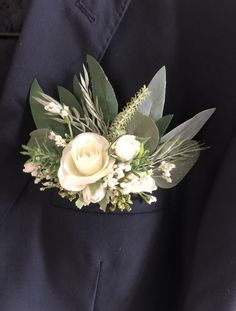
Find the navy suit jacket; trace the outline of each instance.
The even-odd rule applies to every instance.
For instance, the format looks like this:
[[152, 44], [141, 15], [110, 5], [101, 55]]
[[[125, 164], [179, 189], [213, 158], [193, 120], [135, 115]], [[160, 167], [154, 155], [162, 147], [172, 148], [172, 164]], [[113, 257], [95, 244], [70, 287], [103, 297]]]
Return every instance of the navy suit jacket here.
[[[0, 280], [0, 311], [75, 311], [150, 311], [154, 310], [179, 311], [236, 311], [235, 295], [236, 275], [236, 214], [234, 193], [235, 185], [235, 103], [236, 45], [233, 41], [236, 5], [227, 0], [222, 4], [207, 0], [202, 3], [198, 1], [131, 0], [49, 0], [32, 0], [27, 8], [22, 30], [3, 90], [0, 105]], [[21, 172], [25, 158], [19, 154], [22, 145], [27, 142], [29, 133], [34, 127], [28, 101], [29, 87], [35, 76], [47, 94], [56, 95], [56, 84], [71, 88], [72, 75], [79, 72], [87, 54], [91, 54], [101, 62], [117, 93], [121, 110], [125, 103], [144, 83], [148, 83], [156, 71], [163, 65], [167, 65], [167, 86], [166, 113], [175, 113], [174, 126], [201, 110], [215, 106], [218, 112], [200, 134], [198, 139], [206, 142], [213, 147], [204, 153], [190, 174], [177, 188], [167, 191], [157, 190], [157, 204], [151, 207], [136, 199], [132, 214], [105, 213], [89, 209], [78, 211], [68, 201], [58, 198], [55, 191], [40, 192], [31, 177]]]

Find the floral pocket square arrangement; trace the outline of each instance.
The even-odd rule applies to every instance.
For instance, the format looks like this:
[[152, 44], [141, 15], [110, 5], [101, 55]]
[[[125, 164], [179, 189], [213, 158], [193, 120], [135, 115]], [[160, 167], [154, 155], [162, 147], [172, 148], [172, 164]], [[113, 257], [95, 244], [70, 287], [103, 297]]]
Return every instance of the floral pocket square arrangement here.
[[156, 197], [151, 194], [158, 188], [170, 188], [176, 186], [184, 177], [197, 161], [201, 150], [205, 149], [204, 145], [192, 139], [211, 116], [215, 109], [204, 110], [167, 133], [167, 129], [174, 115], [163, 116], [165, 96], [166, 76], [165, 67], [160, 68], [148, 86], [143, 86], [127, 104], [122, 111], [118, 113], [118, 103], [113, 89], [99, 64], [92, 56], [87, 56], [87, 69], [83, 65], [83, 73], [79, 77], [75, 76], [73, 82], [73, 93], [62, 87], [58, 86], [59, 101], [45, 94], [35, 79], [32, 84], [30, 92], [30, 105], [34, 121], [37, 129], [30, 133], [30, 139], [27, 145], [23, 145], [23, 149], [21, 153], [29, 157], [24, 166], [23, 171], [32, 175], [35, 183], [41, 183], [40, 191], [57, 187], [59, 196], [74, 202], [79, 209], [92, 203], [98, 203], [102, 211], [111, 210], [130, 211], [132, 206], [132, 195], [136, 194], [150, 204], [156, 201]]

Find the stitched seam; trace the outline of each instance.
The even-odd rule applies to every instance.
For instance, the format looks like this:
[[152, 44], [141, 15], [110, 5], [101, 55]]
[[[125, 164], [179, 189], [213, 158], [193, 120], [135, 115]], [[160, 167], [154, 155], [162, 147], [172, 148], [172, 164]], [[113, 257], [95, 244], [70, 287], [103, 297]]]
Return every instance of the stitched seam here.
[[75, 6], [80, 9], [81, 12], [87, 17], [90, 22], [90, 23], [94, 23], [96, 20], [96, 15], [94, 14], [93, 13], [82, 0], [75, 2]]
[[94, 298], [92, 309], [92, 311], [95, 311], [96, 303], [97, 303], [98, 293], [99, 286], [101, 275], [101, 271], [103, 262], [101, 261], [100, 260], [99, 265], [97, 276], [95, 287]]
[[111, 27], [106, 40], [102, 48], [101, 52], [98, 57], [98, 60], [101, 60], [112, 38], [117, 28], [118, 27], [121, 20], [125, 13], [128, 6], [129, 0], [125, 0], [127, 1], [123, 1], [122, 4], [121, 8], [118, 12], [116, 18], [114, 19], [114, 23]]

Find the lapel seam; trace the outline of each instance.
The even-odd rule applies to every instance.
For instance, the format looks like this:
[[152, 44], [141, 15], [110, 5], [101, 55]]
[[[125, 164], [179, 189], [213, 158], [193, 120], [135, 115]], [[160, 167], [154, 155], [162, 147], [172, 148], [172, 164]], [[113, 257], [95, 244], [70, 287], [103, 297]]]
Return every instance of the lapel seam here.
[[116, 15], [114, 19], [113, 25], [111, 27], [104, 44], [103, 43], [102, 49], [99, 55], [98, 56], [98, 60], [101, 61], [108, 47], [110, 42], [118, 27], [126, 11], [131, 0], [126, 0], [122, 2], [120, 10], [118, 10]]
[[91, 10], [84, 2], [85, 1], [80, 0], [78, 1], [76, 1], [75, 5], [87, 18], [91, 24], [95, 22], [96, 20], [96, 16]]

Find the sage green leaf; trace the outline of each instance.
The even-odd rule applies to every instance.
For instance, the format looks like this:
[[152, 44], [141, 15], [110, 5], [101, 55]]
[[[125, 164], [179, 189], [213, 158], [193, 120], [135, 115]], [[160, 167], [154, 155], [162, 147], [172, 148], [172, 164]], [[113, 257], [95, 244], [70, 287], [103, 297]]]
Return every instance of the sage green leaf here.
[[165, 100], [166, 84], [166, 70], [164, 65], [155, 75], [151, 81], [148, 86], [148, 90], [150, 91], [150, 95], [144, 100], [143, 104], [139, 107], [139, 111], [145, 115], [148, 116], [152, 117], [155, 121], [157, 121], [162, 117], [163, 113]]
[[54, 120], [53, 120], [51, 116], [49, 116], [45, 110], [43, 105], [39, 103], [40, 102], [36, 99], [39, 98], [41, 100], [45, 101], [45, 98], [41, 95], [45, 93], [44, 92], [39, 85], [36, 79], [32, 83], [30, 91], [30, 105], [32, 114], [35, 124], [37, 128], [47, 128], [63, 136], [66, 132], [66, 128], [64, 124], [61, 124]]
[[61, 86], [58, 86], [58, 90], [60, 101], [63, 104], [67, 105], [67, 106], [76, 108], [83, 117], [83, 110], [79, 102], [76, 98], [70, 91], [65, 88]]
[[126, 129], [127, 134], [133, 135], [145, 138], [149, 138], [145, 144], [145, 148], [149, 150], [151, 154], [155, 151], [158, 145], [159, 141], [159, 132], [157, 127], [154, 121], [150, 117], [146, 116], [141, 113], [137, 111], [134, 116], [129, 123]]
[[109, 202], [110, 202], [109, 197], [107, 194], [99, 203], [100, 209], [104, 211], [105, 213], [106, 211], [106, 209]]
[[[171, 188], [175, 186], [183, 180], [183, 179], [191, 169], [197, 161], [199, 157], [201, 151], [197, 150], [188, 154], [188, 157], [184, 158], [178, 158], [174, 161], [171, 161], [171, 163], [175, 164], [175, 168], [171, 170], [171, 176], [172, 182], [168, 183], [164, 178], [160, 177], [155, 177], [155, 181], [157, 186], [161, 188], [167, 188], [165, 189]], [[186, 147], [194, 141], [190, 140], [187, 140], [189, 141], [184, 141], [180, 148], [184, 148]], [[177, 151], [179, 150], [175, 150], [175, 154]]]
[[94, 102], [98, 97], [98, 102], [102, 110], [104, 117], [105, 122], [110, 122], [114, 119], [118, 112], [118, 104], [115, 93], [103, 70], [99, 64], [93, 57], [88, 55], [87, 58], [88, 65], [89, 69], [89, 73], [91, 78], [92, 84], [92, 90]]
[[212, 108], [203, 111], [197, 114], [192, 118], [186, 121], [175, 128], [166, 134], [162, 137], [161, 142], [164, 142], [177, 136], [182, 139], [192, 139], [200, 130], [208, 120], [214, 112], [216, 108]]
[[79, 198], [78, 198], [75, 203], [76, 207], [80, 209], [82, 209], [83, 205], [84, 207], [84, 202]]
[[167, 115], [163, 117], [156, 122], [156, 124], [158, 128], [160, 137], [162, 137], [166, 131], [174, 115], [172, 113], [171, 115]]
[[33, 148], [37, 146], [39, 144], [41, 147], [45, 145], [50, 149], [55, 148], [55, 143], [51, 140], [48, 139], [48, 137], [50, 130], [45, 128], [41, 128], [43, 129], [37, 129], [31, 132], [30, 135], [30, 139], [27, 144], [28, 147]]
[[45, 110], [42, 104], [41, 104], [35, 99], [38, 98], [44, 100], [44, 99], [41, 94], [43, 93], [43, 91], [39, 85], [36, 79], [35, 78], [31, 86], [30, 93], [30, 103], [31, 111], [34, 121], [35, 124], [37, 128], [47, 128], [48, 126], [48, 119], [49, 119], [45, 114], [46, 111]]
[[73, 92], [78, 101], [81, 102], [83, 99], [83, 95], [80, 87], [80, 83], [78, 78], [75, 74], [73, 80]]

